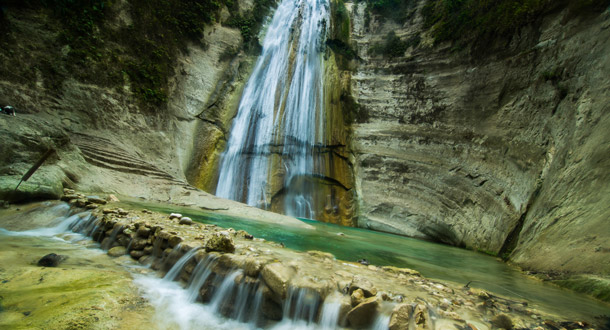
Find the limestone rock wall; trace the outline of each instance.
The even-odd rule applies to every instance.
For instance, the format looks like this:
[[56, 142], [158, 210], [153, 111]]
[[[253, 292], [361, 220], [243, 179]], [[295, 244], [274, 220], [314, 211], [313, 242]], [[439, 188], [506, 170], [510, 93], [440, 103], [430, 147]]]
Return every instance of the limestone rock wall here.
[[[136, 159], [169, 174], [179, 186], [200, 181], [197, 172], [202, 161], [214, 157], [215, 147], [224, 135], [231, 113], [216, 114], [211, 106], [222, 91], [225, 98], [230, 98], [233, 91], [231, 83], [239, 80], [240, 67], [247, 66], [248, 57], [240, 54], [234, 58], [227, 58], [227, 50], [240, 49], [242, 40], [239, 30], [216, 24], [205, 28], [206, 46], [191, 44], [186, 51], [179, 55], [170, 84], [167, 104], [163, 110], [153, 111], [142, 109], [128, 78], [122, 86], [108, 86], [82, 83], [76, 79], [68, 78], [59, 85], [50, 87], [48, 81], [53, 77], [47, 69], [32, 65], [31, 69], [37, 78], [36, 82], [13, 76], [11, 69], [3, 65], [0, 80], [0, 105], [13, 105], [17, 110], [17, 117], [0, 116], [0, 132], [4, 141], [0, 149], [6, 156], [0, 160], [0, 199], [16, 200], [37, 195], [41, 198], [58, 198], [62, 187], [75, 187], [88, 191], [111, 191], [115, 193], [156, 199], [160, 198], [159, 189], [165, 189], [145, 176], [126, 179], [121, 174], [100, 175], [75, 144], [75, 135], [84, 134], [103, 142], [93, 151], [112, 163], [103, 165], [112, 168], [134, 165], [131, 159]], [[0, 55], [5, 61], [18, 61], [25, 67], [35, 62], [36, 56], [50, 48], [62, 47], [56, 30], [48, 27], [56, 24], [53, 17], [45, 16], [34, 10], [19, 10], [12, 8], [2, 9], [10, 27], [10, 39], [18, 41]], [[29, 181], [23, 184], [26, 193], [19, 197], [12, 192], [20, 179], [49, 147], [57, 149], [57, 154], [48, 159]], [[129, 20], [129, 11], [125, 5], [116, 7], [120, 20]], [[124, 153], [130, 154], [130, 159], [125, 160]], [[105, 28], [118, 28], [109, 23]], [[228, 84], [229, 90], [220, 89]], [[131, 184], [134, 178], [138, 185]]]
[[[367, 27], [364, 2], [351, 6], [353, 46], [361, 59], [351, 79], [353, 96], [369, 116], [367, 121], [355, 125], [352, 146], [356, 161], [356, 181], [361, 210], [358, 222], [360, 227], [431, 239], [495, 253], [501, 252], [523, 266], [540, 270], [563, 270], [609, 273], [610, 226], [607, 221], [610, 211], [609, 100], [610, 34], [610, 11], [573, 17], [567, 10], [549, 13], [537, 23], [522, 29], [509, 40], [500, 40], [484, 49], [460, 49], [451, 44], [434, 45], [422, 26], [421, 9], [425, 1], [419, 1], [411, 18], [402, 26], [374, 15]], [[422, 41], [416, 48], [410, 47], [401, 58], [388, 58], [371, 52], [371, 45], [382, 43], [391, 30], [404, 41], [419, 34]]]

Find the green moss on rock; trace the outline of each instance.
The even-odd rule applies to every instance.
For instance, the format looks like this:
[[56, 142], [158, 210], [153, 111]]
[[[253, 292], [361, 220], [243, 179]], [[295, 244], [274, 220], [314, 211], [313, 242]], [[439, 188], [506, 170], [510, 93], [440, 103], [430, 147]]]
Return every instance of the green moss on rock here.
[[560, 286], [568, 288], [581, 293], [587, 294], [603, 301], [610, 302], [610, 278], [591, 275], [577, 275], [561, 280], [551, 281]]

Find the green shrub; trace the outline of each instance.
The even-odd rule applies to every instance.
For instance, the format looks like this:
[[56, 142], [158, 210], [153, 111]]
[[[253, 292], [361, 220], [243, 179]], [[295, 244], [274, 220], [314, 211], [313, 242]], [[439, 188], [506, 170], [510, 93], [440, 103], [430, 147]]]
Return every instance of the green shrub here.
[[[219, 20], [221, 8], [225, 5], [233, 12], [237, 12], [237, 3], [233, 0], [128, 0], [128, 10], [133, 23], [129, 26], [117, 27], [114, 19], [118, 14], [118, 6], [112, 5], [118, 0], [3, 0], [3, 9], [1, 19], [5, 21], [4, 9], [18, 11], [24, 9], [39, 11], [49, 17], [50, 33], [57, 35], [56, 42], [61, 47], [49, 46], [49, 52], [35, 50], [44, 55], [35, 59], [30, 67], [42, 72], [46, 87], [59, 91], [65, 78], [71, 77], [83, 82], [121, 89], [127, 76], [132, 89], [141, 101], [143, 108], [155, 111], [166, 103], [168, 86], [178, 54], [186, 51], [188, 43], [197, 43], [205, 48], [204, 27]], [[253, 39], [274, 0], [255, 0], [254, 8], [240, 28], [243, 34]], [[64, 45], [68, 45], [67, 58], [60, 52]], [[2, 24], [3, 31], [11, 28], [9, 24]], [[31, 76], [28, 71], [25, 79]], [[11, 34], [3, 32], [2, 36]]]
[[418, 35], [412, 37], [406, 41], [404, 41], [397, 36], [394, 31], [390, 31], [387, 35], [383, 44], [376, 43], [371, 46], [370, 51], [371, 53], [391, 58], [399, 57], [403, 56], [406, 50], [410, 47], [417, 47], [421, 41], [421, 37]]
[[[226, 23], [227, 26], [237, 28], [239, 29], [243, 38], [246, 48], [251, 49], [255, 46], [259, 45], [259, 41], [256, 36], [257, 36], [265, 19], [269, 14], [271, 7], [275, 4], [275, 0], [255, 0], [253, 8], [242, 15], [238, 14], [233, 15]], [[233, 11], [237, 11], [236, 7]]]
[[369, 122], [370, 116], [366, 108], [355, 101], [351, 95], [345, 93], [340, 96], [340, 100], [342, 105], [345, 124], [349, 125], [353, 123], [364, 123]]
[[331, 33], [332, 39], [339, 40], [345, 44], [349, 44], [350, 38], [350, 18], [346, 8], [343, 0], [331, 0], [331, 15], [332, 13], [331, 22], [332, 24], [331, 29]]
[[579, 0], [575, 1], [529, 0], [498, 0], [494, 1], [480, 0], [428, 0], [422, 11], [424, 18], [424, 27], [432, 30], [436, 42], [462, 39], [471, 37], [477, 39], [500, 37], [508, 37], [515, 33], [518, 29], [539, 19], [545, 12], [555, 8], [569, 6], [572, 11], [578, 11], [584, 8], [603, 8], [610, 4], [610, 0]]
[[[393, 20], [401, 24], [402, 24], [414, 13], [411, 9], [413, 2], [408, 0], [367, 0], [367, 11], [371, 10], [370, 11], [384, 18], [388, 18]], [[368, 26], [368, 23], [364, 23]]]

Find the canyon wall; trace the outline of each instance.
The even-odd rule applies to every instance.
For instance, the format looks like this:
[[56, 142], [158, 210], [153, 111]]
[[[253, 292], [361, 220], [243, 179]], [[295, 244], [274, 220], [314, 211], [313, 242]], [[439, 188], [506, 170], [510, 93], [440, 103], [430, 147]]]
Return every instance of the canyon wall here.
[[[610, 10], [573, 16], [568, 9], [549, 11], [538, 22], [522, 27], [511, 39], [500, 38], [482, 47], [461, 46], [450, 42], [435, 44], [423, 24], [422, 9], [425, 1], [418, 1], [403, 26], [375, 15], [369, 17], [364, 3], [351, 4], [352, 45], [360, 58], [351, 80], [353, 97], [366, 115], [354, 128], [352, 147], [356, 162], [356, 179], [361, 211], [358, 223], [360, 227], [430, 239], [502, 255], [527, 268], [544, 270], [610, 273], [610, 207], [610, 93], [610, 56]], [[382, 44], [391, 30], [402, 40], [419, 40], [398, 57], [378, 56], [373, 50], [375, 45]]]
[[[79, 72], [71, 71], [72, 49], [63, 36], [66, 32], [49, 9], [16, 4], [2, 7], [2, 16], [0, 98], [1, 105], [13, 105], [17, 110], [16, 117], [0, 115], [0, 132], [4, 138], [1, 149], [4, 156], [0, 162], [0, 199], [15, 201], [33, 198], [53, 198], [61, 195], [61, 187], [73, 187], [88, 191], [102, 191], [150, 199], [197, 202], [196, 196], [206, 195], [188, 184], [199, 180], [196, 174], [199, 164], [206, 161], [207, 150], [219, 143], [231, 118], [231, 113], [216, 114], [213, 104], [220, 95], [230, 100], [247, 78], [249, 64], [254, 56], [239, 51], [243, 43], [240, 31], [217, 23], [205, 26], [203, 42], [190, 42], [177, 54], [168, 81], [166, 102], [157, 106], [142, 103], [138, 84], [123, 71], [123, 77], [112, 83], [92, 81]], [[130, 1], [123, 0], [114, 3], [106, 21], [99, 23], [97, 35], [115, 34], [128, 39], [124, 31], [134, 24]], [[57, 151], [15, 192], [15, 187], [22, 176], [50, 147]], [[121, 56], [111, 59], [101, 58], [99, 62], [114, 61], [116, 66], [130, 60], [125, 45], [106, 40], [106, 46]], [[251, 10], [253, 3], [242, 3], [241, 10]], [[64, 72], [66, 78], [60, 81], [53, 73]], [[228, 15], [225, 7], [220, 15], [225, 19]], [[36, 79], [27, 79], [31, 73]], [[155, 45], [162, 50], [164, 45]]]
[[[328, 123], [334, 129], [321, 153], [329, 176], [319, 179], [325, 221], [350, 225], [439, 241], [501, 255], [528, 269], [603, 274], [610, 273], [610, 156], [610, 77], [610, 11], [573, 15], [567, 10], [555, 9], [508, 38], [501, 38], [482, 47], [461, 46], [450, 42], [435, 44], [424, 26], [421, 11], [425, 1], [417, 1], [404, 25], [367, 13], [364, 3], [346, 3], [351, 33], [343, 42], [349, 42], [356, 56], [339, 55], [341, 47], [325, 50]], [[1, 115], [0, 199], [58, 198], [62, 187], [197, 204], [204, 193], [191, 186], [214, 192], [217, 181], [218, 164], [242, 90], [257, 55], [239, 50], [244, 44], [239, 30], [215, 23], [205, 27], [205, 45], [192, 43], [178, 55], [169, 83], [167, 104], [154, 113], [140, 108], [133, 81], [124, 77], [117, 86], [83, 82], [78, 73], [54, 86], [52, 69], [37, 62], [47, 53], [58, 52], [60, 64], [69, 61], [70, 48], [62, 42], [55, 21], [42, 11], [2, 8], [2, 23], [9, 22], [11, 29], [2, 31], [0, 102], [17, 107], [17, 117]], [[420, 39], [399, 56], [389, 57], [371, 51], [393, 30], [401, 40]], [[20, 189], [25, 194], [15, 196], [14, 189], [20, 179], [50, 146], [58, 150]], [[132, 21], [127, 1], [117, 1], [115, 18], [105, 28], [120, 29]], [[254, 8], [246, 0], [241, 9]], [[342, 33], [333, 30], [333, 41]], [[279, 183], [274, 192], [281, 198]], [[228, 16], [226, 7], [220, 16]]]

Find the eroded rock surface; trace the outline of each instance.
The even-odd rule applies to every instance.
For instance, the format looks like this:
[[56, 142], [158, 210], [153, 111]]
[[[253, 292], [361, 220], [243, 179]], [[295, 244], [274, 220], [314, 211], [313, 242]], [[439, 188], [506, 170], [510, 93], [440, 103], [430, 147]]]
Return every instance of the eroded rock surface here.
[[[412, 13], [403, 25], [366, 13], [365, 3], [350, 4], [353, 46], [361, 59], [350, 77], [353, 97], [366, 112], [368, 119], [354, 125], [353, 150], [355, 154], [357, 191], [361, 200], [360, 227], [425, 238], [500, 254], [529, 269], [610, 274], [608, 254], [594, 251], [607, 248], [610, 241], [609, 207], [610, 203], [610, 159], [607, 155], [610, 140], [609, 77], [601, 73], [610, 70], [610, 35], [608, 10], [574, 16], [568, 9], [551, 12], [504, 41], [500, 39], [478, 48], [459, 47], [449, 42], [434, 45], [430, 35], [423, 27], [422, 9], [425, 1], [415, 1], [412, 7]], [[402, 56], [390, 58], [375, 54], [372, 49], [375, 44], [383, 44], [390, 30], [404, 41], [419, 37], [422, 43], [409, 47]]]

